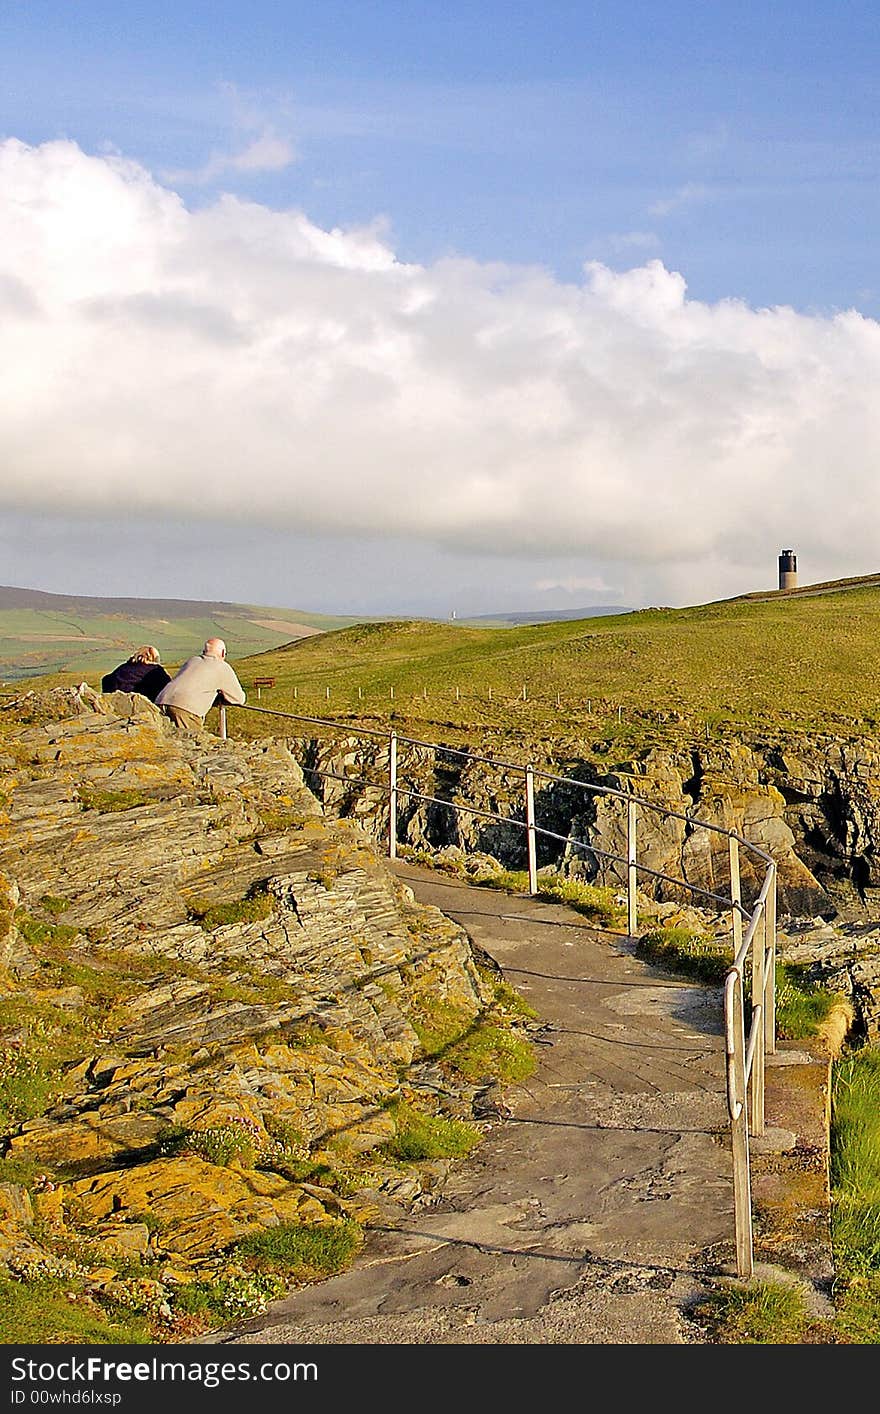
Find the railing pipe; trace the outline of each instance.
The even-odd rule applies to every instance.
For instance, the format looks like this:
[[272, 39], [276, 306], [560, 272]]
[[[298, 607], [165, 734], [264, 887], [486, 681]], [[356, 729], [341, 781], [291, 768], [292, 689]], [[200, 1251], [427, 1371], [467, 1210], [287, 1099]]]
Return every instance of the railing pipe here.
[[[508, 770], [523, 771], [523, 766], [413, 738], [398, 737], [392, 730], [389, 741], [388, 784], [313, 769], [311, 775], [389, 792], [389, 857], [397, 856], [397, 810], [399, 795], [527, 830], [529, 893], [537, 894], [537, 836], [542, 836], [627, 867], [627, 928], [631, 937], [637, 932], [637, 880], [639, 872], [711, 901], [730, 912], [734, 959], [723, 984], [727, 1099], [731, 1128], [738, 1275], [747, 1279], [753, 1274], [753, 1250], [749, 1134], [764, 1132], [765, 1055], [775, 1052], [777, 871], [773, 857], [732, 830], [700, 821], [623, 791], [535, 769], [531, 764], [525, 767], [526, 803], [525, 820], [518, 820], [460, 802], [436, 797], [401, 786], [398, 779], [398, 743], [402, 742]], [[727, 837], [729, 850], [730, 898], [637, 863], [637, 811], [639, 807]], [[535, 777], [627, 801], [626, 858], [537, 825], [534, 798]], [[767, 864], [763, 884], [750, 912], [742, 905], [739, 852], [744, 848]], [[354, 736], [385, 737], [385, 732], [330, 720], [246, 705], [245, 710], [326, 727]], [[750, 948], [752, 952], [752, 1006], [749, 1033], [746, 1039], [743, 973]], [[220, 735], [227, 737], [225, 708], [220, 711]]]
[[770, 866], [771, 883], [767, 896], [766, 929], [766, 955], [765, 1014], [765, 1045], [766, 1053], [772, 1055], [776, 1053], [776, 963], [777, 941], [777, 867], [775, 863]]
[[628, 799], [627, 804], [627, 931], [630, 938], [637, 935], [637, 818], [637, 805], [635, 799]]
[[537, 875], [534, 785], [534, 775], [532, 766], [528, 764], [525, 771], [526, 819], [529, 892], [533, 897], [538, 893]]
[[750, 1132], [755, 1135], [763, 1135], [765, 1128], [764, 1095], [765, 1091], [765, 1034], [766, 940], [767, 910], [765, 905], [761, 910], [761, 921], [755, 932], [752, 954], [752, 1015], [751, 1030], [754, 1034], [754, 1044], [750, 1046], [750, 1058], [753, 1052], [754, 1059], [749, 1059], [751, 1082], [751, 1117]]
[[729, 864], [732, 930], [734, 950], [734, 956], [738, 953], [742, 940], [742, 904], [740, 870], [739, 841], [732, 835], [729, 839]]
[[742, 975], [737, 969], [730, 969], [725, 980], [725, 1027], [727, 1066], [728, 1105], [730, 1117], [733, 1160], [735, 1239], [738, 1276], [748, 1279], [753, 1275], [753, 1238], [751, 1198], [747, 1089], [745, 1065], [744, 1018]]
[[396, 733], [392, 731], [389, 740], [389, 857], [394, 860], [397, 856], [397, 813], [398, 791], [397, 776], [398, 772], [397, 753], [398, 740]]

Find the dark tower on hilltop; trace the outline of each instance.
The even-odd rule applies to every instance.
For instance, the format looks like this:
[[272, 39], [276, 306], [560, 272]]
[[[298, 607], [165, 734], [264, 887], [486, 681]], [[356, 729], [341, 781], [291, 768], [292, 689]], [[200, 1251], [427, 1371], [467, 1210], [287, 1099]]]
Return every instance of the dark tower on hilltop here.
[[797, 556], [791, 549], [785, 549], [780, 552], [778, 561], [779, 577], [779, 590], [789, 590], [797, 587]]

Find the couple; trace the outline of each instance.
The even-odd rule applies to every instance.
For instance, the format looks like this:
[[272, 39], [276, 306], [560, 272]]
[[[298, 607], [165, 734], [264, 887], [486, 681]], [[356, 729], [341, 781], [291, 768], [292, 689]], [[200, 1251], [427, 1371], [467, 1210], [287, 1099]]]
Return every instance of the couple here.
[[205, 716], [216, 701], [243, 706], [247, 697], [233, 669], [226, 661], [226, 646], [222, 639], [210, 638], [205, 643], [201, 654], [189, 658], [171, 679], [162, 667], [158, 651], [151, 644], [141, 648], [126, 662], [102, 679], [102, 692], [123, 691], [138, 692], [152, 700], [176, 726], [193, 730], [203, 726]]

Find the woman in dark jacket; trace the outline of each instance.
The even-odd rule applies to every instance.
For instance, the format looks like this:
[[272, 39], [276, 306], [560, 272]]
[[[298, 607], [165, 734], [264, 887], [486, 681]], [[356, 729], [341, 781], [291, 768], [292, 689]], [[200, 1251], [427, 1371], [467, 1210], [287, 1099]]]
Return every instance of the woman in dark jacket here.
[[101, 687], [104, 694], [116, 691], [139, 693], [154, 702], [158, 693], [171, 679], [160, 663], [159, 651], [153, 645], [146, 645], [137, 649], [128, 660], [103, 677]]

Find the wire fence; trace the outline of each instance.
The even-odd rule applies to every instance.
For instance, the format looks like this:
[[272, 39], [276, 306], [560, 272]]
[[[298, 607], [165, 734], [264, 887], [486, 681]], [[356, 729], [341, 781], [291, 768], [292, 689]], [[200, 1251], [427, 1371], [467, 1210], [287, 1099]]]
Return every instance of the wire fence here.
[[[626, 874], [627, 934], [638, 936], [638, 876], [660, 880], [710, 902], [718, 912], [730, 913], [733, 959], [723, 987], [727, 1103], [733, 1163], [736, 1256], [738, 1275], [751, 1278], [755, 1266], [750, 1171], [750, 1135], [762, 1135], [765, 1127], [765, 1059], [776, 1050], [776, 916], [777, 868], [771, 855], [738, 833], [682, 813], [628, 791], [546, 771], [527, 764], [495, 758], [401, 734], [325, 718], [248, 705], [234, 711], [259, 713], [341, 734], [348, 738], [387, 742], [387, 767], [383, 750], [382, 776], [372, 778], [311, 766], [303, 767], [310, 776], [378, 792], [389, 799], [388, 852], [392, 860], [397, 856], [400, 800], [433, 805], [495, 822], [525, 833], [529, 894], [538, 895], [537, 839], [546, 838], [619, 866]], [[399, 749], [403, 744], [459, 760], [462, 765], [476, 763], [523, 776], [523, 815], [503, 815], [463, 800], [439, 796], [408, 786], [399, 775]], [[729, 892], [721, 893], [650, 867], [638, 858], [640, 812], [648, 812], [724, 839], [727, 843]], [[619, 801], [626, 814], [626, 854], [600, 848], [594, 843], [557, 832], [538, 824], [535, 805], [536, 778]], [[744, 852], [762, 873], [761, 887], [750, 909], [742, 902], [741, 857]], [[228, 708], [219, 708], [220, 736], [228, 736]], [[747, 1002], [746, 967], [751, 960], [750, 995]]]

